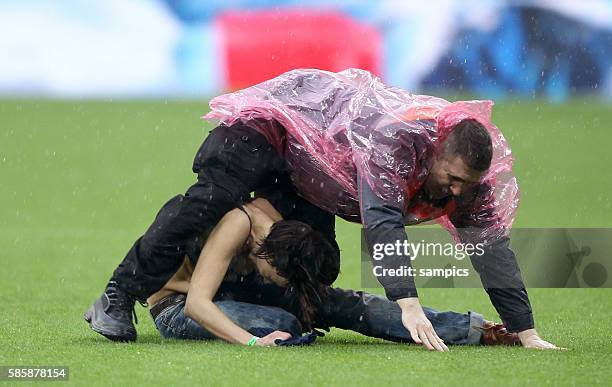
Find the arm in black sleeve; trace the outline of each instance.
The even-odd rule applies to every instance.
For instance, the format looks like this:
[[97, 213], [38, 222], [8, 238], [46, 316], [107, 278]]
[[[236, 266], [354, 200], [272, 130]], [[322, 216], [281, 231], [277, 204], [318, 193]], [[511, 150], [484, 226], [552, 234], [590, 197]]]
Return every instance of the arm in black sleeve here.
[[[362, 222], [364, 227], [366, 243], [371, 257], [375, 244], [390, 244], [395, 245], [398, 241], [402, 245], [407, 241], [402, 210], [387, 204], [373, 192], [367, 182], [358, 175], [358, 185]], [[407, 276], [378, 276], [377, 278], [385, 290], [387, 298], [392, 301], [405, 298], [418, 296], [413, 277]], [[385, 255], [383, 259], [379, 261], [372, 259], [372, 265], [380, 265], [384, 269], [396, 269], [405, 266], [410, 267], [410, 256], [406, 254]]]
[[492, 188], [487, 184], [482, 184], [457, 200], [457, 210], [450, 216], [450, 220], [457, 229], [462, 243], [483, 244], [482, 254], [473, 254], [470, 258], [474, 267], [479, 274], [483, 287], [508, 330], [512, 332], [518, 332], [535, 327], [530, 302], [514, 252], [509, 248], [510, 240], [505, 229], [495, 229], [497, 223], [496, 210], [493, 204]]
[[479, 274], [484, 288], [507, 329], [512, 332], [518, 332], [535, 327], [530, 303], [515, 256], [509, 246], [510, 240], [507, 236], [495, 240], [484, 246], [484, 254], [471, 256], [472, 264]]

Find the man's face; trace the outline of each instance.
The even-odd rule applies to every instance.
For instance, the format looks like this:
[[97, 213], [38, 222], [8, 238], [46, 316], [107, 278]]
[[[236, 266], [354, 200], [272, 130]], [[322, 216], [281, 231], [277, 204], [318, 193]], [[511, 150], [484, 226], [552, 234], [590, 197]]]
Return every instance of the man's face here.
[[461, 157], [454, 155], [446, 155], [444, 153], [437, 157], [433, 164], [432, 168], [424, 184], [424, 189], [431, 199], [442, 199], [448, 196], [458, 196], [468, 188], [478, 183], [480, 179], [487, 171], [477, 171], [470, 168], [465, 164]]

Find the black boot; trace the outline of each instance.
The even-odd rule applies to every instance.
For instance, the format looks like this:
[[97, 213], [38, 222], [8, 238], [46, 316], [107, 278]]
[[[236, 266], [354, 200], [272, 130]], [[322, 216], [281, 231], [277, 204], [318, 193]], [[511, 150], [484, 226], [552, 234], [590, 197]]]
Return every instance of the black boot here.
[[84, 317], [94, 331], [113, 341], [135, 341], [137, 336], [136, 330], [132, 320], [132, 315], [137, 323], [134, 307], [136, 299], [121, 289], [115, 281], [111, 280], [108, 284], [105, 291], [99, 299], [95, 301], [91, 307], [85, 312]]

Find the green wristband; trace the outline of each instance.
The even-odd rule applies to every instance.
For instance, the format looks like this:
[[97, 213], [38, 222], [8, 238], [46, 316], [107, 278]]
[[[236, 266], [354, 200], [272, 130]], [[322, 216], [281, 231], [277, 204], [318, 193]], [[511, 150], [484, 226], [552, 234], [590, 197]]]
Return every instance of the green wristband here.
[[258, 337], [254, 336], [247, 342], [247, 344], [245, 345], [250, 346], [254, 346], [258, 339]]

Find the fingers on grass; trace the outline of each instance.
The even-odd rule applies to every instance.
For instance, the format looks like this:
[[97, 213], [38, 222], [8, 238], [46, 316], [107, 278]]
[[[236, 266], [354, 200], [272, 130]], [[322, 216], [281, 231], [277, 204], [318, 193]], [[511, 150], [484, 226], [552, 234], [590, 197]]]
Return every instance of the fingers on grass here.
[[430, 350], [434, 350], [435, 349], [433, 345], [431, 344], [427, 335], [424, 328], [423, 327], [419, 327], [417, 328], [419, 335], [420, 339], [421, 337], [422, 342], [426, 348]]
[[413, 330], [409, 330], [410, 334], [412, 339], [415, 343], [420, 344], [422, 343], [421, 339], [419, 337], [418, 331], [415, 329], [411, 329]]
[[444, 352], [449, 350], [445, 343], [444, 344], [444, 340], [439, 337], [435, 331], [435, 330], [432, 326], [431, 330], [435, 338]]
[[442, 344], [440, 340], [433, 329], [428, 327], [427, 329], [426, 327], [426, 333], [429, 341], [432, 345], [437, 351], [444, 351], [443, 342]]

